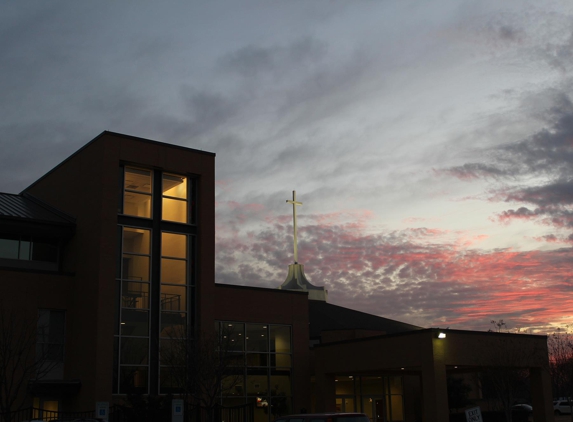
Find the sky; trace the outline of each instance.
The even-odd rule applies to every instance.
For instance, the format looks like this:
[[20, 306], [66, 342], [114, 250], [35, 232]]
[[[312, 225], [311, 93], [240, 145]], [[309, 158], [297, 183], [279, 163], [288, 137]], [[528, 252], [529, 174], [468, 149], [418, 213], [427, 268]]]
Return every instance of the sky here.
[[272, 288], [282, 285], [293, 260], [292, 206], [286, 203], [295, 189], [298, 201], [298, 256], [310, 283], [328, 288], [330, 303], [426, 327], [489, 330], [491, 321], [503, 319], [512, 331], [546, 333], [573, 324], [573, 5], [572, 1], [406, 0], [301, 0], [85, 1], [0, 2], [0, 191], [17, 193], [103, 131], [113, 131], [216, 153], [216, 282]]

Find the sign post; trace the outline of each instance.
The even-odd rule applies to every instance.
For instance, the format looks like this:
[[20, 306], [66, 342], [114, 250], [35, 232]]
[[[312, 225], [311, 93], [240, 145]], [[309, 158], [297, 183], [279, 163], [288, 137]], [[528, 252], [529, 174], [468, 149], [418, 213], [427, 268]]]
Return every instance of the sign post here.
[[171, 421], [174, 422], [182, 422], [184, 421], [183, 416], [184, 418], [184, 401], [180, 399], [173, 399], [172, 402], [172, 416]]
[[109, 419], [109, 402], [96, 402], [96, 409], [95, 414], [96, 412], [96, 418], [101, 420], [106, 421]]

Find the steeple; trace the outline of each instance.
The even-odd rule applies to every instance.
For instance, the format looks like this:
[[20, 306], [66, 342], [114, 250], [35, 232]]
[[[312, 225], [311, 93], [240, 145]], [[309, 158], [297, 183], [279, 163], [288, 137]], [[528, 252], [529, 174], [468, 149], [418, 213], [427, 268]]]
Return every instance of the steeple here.
[[297, 290], [308, 291], [309, 299], [316, 300], [327, 301], [328, 291], [323, 287], [318, 287], [311, 284], [306, 278], [304, 272], [304, 266], [298, 263], [297, 230], [296, 206], [302, 206], [302, 202], [298, 202], [296, 199], [296, 191], [293, 191], [293, 200], [286, 200], [286, 202], [293, 205], [293, 223], [294, 257], [294, 263], [289, 265], [287, 277], [284, 283], [278, 288], [285, 290]]

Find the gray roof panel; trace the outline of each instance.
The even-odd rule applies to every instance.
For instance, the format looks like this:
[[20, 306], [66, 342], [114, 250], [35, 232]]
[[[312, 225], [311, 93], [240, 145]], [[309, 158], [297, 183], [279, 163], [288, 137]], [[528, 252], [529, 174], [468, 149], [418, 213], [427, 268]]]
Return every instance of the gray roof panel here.
[[74, 223], [73, 218], [65, 216], [64, 214], [39, 201], [26, 196], [4, 193], [0, 193], [0, 219], [12, 219], [24, 221], [31, 221], [55, 224], [69, 225]]

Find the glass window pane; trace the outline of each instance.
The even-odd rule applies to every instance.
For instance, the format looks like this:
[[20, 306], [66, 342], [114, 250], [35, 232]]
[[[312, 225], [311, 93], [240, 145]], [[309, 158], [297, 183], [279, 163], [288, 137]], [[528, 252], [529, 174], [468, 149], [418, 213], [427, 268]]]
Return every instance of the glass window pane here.
[[[58, 256], [58, 243], [51, 240], [45, 239], [34, 239], [32, 245], [32, 260], [36, 261], [49, 262], [57, 262]], [[22, 253], [22, 243], [20, 252]]]
[[247, 366], [252, 367], [267, 367], [268, 365], [268, 354], [264, 353], [249, 353], [246, 355], [247, 361]]
[[133, 191], [151, 193], [151, 170], [146, 170], [127, 167], [125, 169], [124, 189]]
[[187, 313], [177, 313], [161, 312], [161, 328], [160, 337], [167, 338], [176, 338], [185, 337], [186, 329], [186, 325]]
[[222, 322], [221, 325], [220, 331], [222, 346], [226, 348], [230, 351], [245, 351], [244, 324], [240, 323], [228, 323]]
[[174, 311], [186, 311], [186, 289], [185, 287], [166, 285], [161, 285], [161, 310]]
[[187, 236], [185, 235], [170, 233], [162, 232], [162, 256], [180, 258], [187, 259]]
[[150, 230], [136, 228], [124, 227], [123, 232], [123, 252], [127, 252], [139, 254], [150, 255]]
[[149, 257], [124, 254], [123, 259], [122, 278], [125, 279], [140, 281], [149, 281]]
[[161, 283], [180, 284], [186, 284], [186, 261], [182, 260], [178, 260], [163, 258], [161, 261]]
[[268, 391], [268, 375], [266, 369], [248, 369], [247, 374], [247, 395], [255, 395], [257, 396], [266, 395]]
[[125, 308], [149, 309], [149, 283], [143, 283], [127, 281], [122, 282], [122, 302], [121, 306]]
[[167, 198], [163, 198], [163, 214], [162, 219], [164, 220], [185, 223], [187, 223], [187, 202], [183, 200], [173, 199]]
[[136, 192], [124, 192], [124, 214], [129, 215], [142, 217], [147, 218], [151, 218], [151, 201], [152, 197], [151, 195], [135, 193]]
[[147, 394], [148, 376], [148, 366], [120, 366], [120, 381], [119, 394], [132, 394], [134, 393]]
[[145, 337], [149, 336], [149, 312], [147, 311], [131, 309], [121, 309], [121, 336], [134, 336]]
[[282, 367], [286, 368], [291, 367], [291, 355], [289, 354], [272, 354], [270, 355], [271, 361], [271, 366], [274, 367]]
[[148, 358], [149, 340], [146, 338], [139, 338], [121, 337], [121, 343], [120, 364], [142, 364], [146, 365], [148, 362]]
[[0, 258], [13, 259], [19, 259], [19, 236], [2, 235], [0, 239]]
[[244, 376], [241, 374], [234, 375], [230, 375], [226, 377], [222, 380], [222, 395], [228, 397], [240, 397], [244, 396]]
[[163, 189], [162, 191], [164, 196], [177, 197], [175, 198], [187, 199], [187, 178], [182, 176], [167, 174], [163, 174]]
[[247, 324], [247, 351], [257, 351], [268, 352], [268, 326], [260, 324]]
[[160, 339], [160, 362], [162, 365], [183, 367], [186, 365], [187, 349], [193, 346], [188, 340], [184, 338], [173, 338], [171, 339]]
[[225, 360], [227, 361], [229, 366], [244, 367], [245, 365], [244, 353], [238, 353], [230, 352], [232, 353], [227, 353], [225, 356]]
[[335, 389], [337, 395], [354, 395], [354, 379], [348, 376], [336, 376]]
[[[20, 243], [19, 252], [19, 259], [24, 260], [30, 260], [31, 241], [22, 239]], [[56, 255], [56, 260], [57, 260], [57, 256]], [[52, 262], [56, 262], [56, 261], [52, 261]]]
[[401, 395], [392, 395], [391, 398], [391, 414], [392, 412], [391, 419], [393, 421], [400, 421], [404, 420], [403, 404]]
[[389, 377], [390, 393], [393, 394], [402, 394], [402, 378], [398, 376], [393, 376], [395, 377]]
[[271, 388], [271, 396], [276, 396], [280, 395], [289, 396], [291, 395], [291, 377], [290, 370], [271, 370], [270, 382]]
[[373, 377], [362, 376], [361, 379], [361, 386], [363, 394], [380, 395], [384, 393], [383, 381], [383, 377], [379, 377], [371, 376]]
[[291, 353], [291, 339], [290, 332], [291, 330], [289, 326], [270, 326], [270, 351], [280, 353]]
[[161, 367], [160, 370], [160, 394], [175, 394], [181, 391], [185, 383], [185, 380], [182, 376], [185, 371], [181, 371], [181, 368]]

